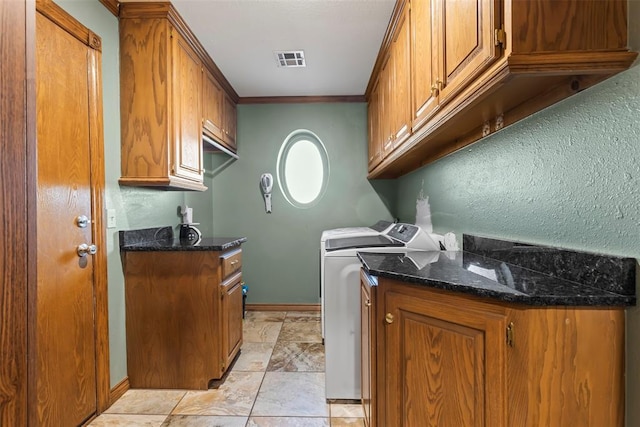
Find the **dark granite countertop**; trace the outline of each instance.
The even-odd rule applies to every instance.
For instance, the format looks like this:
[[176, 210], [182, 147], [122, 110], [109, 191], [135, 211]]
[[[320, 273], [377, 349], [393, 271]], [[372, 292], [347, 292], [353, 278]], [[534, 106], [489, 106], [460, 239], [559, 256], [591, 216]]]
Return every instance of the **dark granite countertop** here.
[[171, 227], [148, 228], [150, 229], [119, 231], [120, 247], [120, 251], [223, 251], [237, 247], [248, 240], [246, 237], [205, 237], [194, 243], [184, 241], [174, 237], [173, 230]]
[[373, 275], [415, 284], [507, 302], [536, 306], [630, 306], [636, 304], [636, 259], [609, 256], [465, 235], [463, 239], [463, 251], [424, 252], [383, 254], [365, 253], [357, 254], [366, 270]]

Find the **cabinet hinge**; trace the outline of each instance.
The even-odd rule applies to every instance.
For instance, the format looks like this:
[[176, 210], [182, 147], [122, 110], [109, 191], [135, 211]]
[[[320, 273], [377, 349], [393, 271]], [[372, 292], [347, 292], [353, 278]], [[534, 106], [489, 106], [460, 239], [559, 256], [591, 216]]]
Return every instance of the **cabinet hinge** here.
[[514, 346], [514, 326], [513, 322], [510, 322], [507, 327], [506, 330], [506, 340], [507, 344], [510, 348]]
[[501, 27], [494, 30], [494, 41], [496, 46], [501, 46], [504, 48], [506, 44], [506, 33], [503, 28], [504, 27]]

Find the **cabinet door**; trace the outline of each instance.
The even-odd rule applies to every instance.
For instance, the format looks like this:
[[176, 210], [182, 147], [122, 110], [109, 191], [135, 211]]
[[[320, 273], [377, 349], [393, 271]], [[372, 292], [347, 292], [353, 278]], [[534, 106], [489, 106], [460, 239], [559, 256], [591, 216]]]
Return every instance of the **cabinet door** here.
[[435, 82], [440, 88], [439, 102], [443, 104], [468, 85], [500, 55], [501, 49], [495, 42], [495, 31], [500, 25], [501, 0], [437, 0], [437, 9], [436, 32], [439, 38], [438, 45], [440, 50], [437, 56], [439, 62], [438, 66], [439, 74]]
[[384, 321], [385, 347], [386, 395], [383, 400], [385, 421], [383, 426], [476, 427], [504, 427], [506, 406], [505, 365], [504, 316], [471, 311], [455, 305], [444, 304], [409, 293], [400, 293], [389, 289], [384, 292]]
[[243, 310], [242, 306], [243, 300], [241, 275], [238, 274], [221, 285], [222, 305], [222, 326], [223, 332], [222, 359], [224, 362], [223, 370], [226, 370], [238, 352], [242, 343], [242, 332], [243, 322], [242, 318]]
[[381, 114], [380, 93], [378, 81], [375, 85], [371, 93], [371, 97], [369, 102], [368, 109], [369, 139], [369, 159], [368, 163], [369, 171], [373, 170], [378, 165], [382, 159], [382, 145], [380, 128], [382, 119]]
[[380, 72], [379, 83], [380, 98], [379, 99], [381, 124], [380, 123], [382, 160], [393, 151], [393, 143], [394, 137], [392, 128], [393, 124], [392, 116], [393, 112], [392, 99], [392, 81], [393, 57], [390, 53], [387, 57]]
[[224, 105], [223, 109], [224, 113], [224, 141], [229, 148], [234, 152], [238, 151], [237, 150], [236, 136], [237, 120], [237, 111], [235, 102], [225, 93], [224, 100]]
[[406, 3], [401, 17], [397, 25], [396, 34], [392, 46], [392, 71], [391, 100], [392, 112], [391, 116], [392, 120], [393, 148], [395, 149], [400, 145], [410, 136], [411, 132], [410, 93], [410, 24], [409, 15], [410, 11], [408, 3]]
[[203, 131], [209, 136], [219, 141], [223, 141], [223, 110], [224, 92], [212, 74], [205, 68], [203, 74]]
[[435, 111], [438, 104], [438, 94], [436, 82], [437, 76], [436, 68], [437, 60], [433, 57], [437, 51], [432, 44], [439, 38], [433, 36], [433, 15], [432, 6], [436, 7], [436, 0], [411, 0], [411, 69], [412, 91], [412, 111], [413, 115], [412, 124], [413, 131], [417, 130]]
[[173, 132], [174, 138], [173, 145], [172, 174], [179, 177], [201, 182], [203, 181], [202, 164], [202, 102], [201, 97], [202, 65], [200, 60], [195, 52], [174, 28], [172, 32], [173, 78]]

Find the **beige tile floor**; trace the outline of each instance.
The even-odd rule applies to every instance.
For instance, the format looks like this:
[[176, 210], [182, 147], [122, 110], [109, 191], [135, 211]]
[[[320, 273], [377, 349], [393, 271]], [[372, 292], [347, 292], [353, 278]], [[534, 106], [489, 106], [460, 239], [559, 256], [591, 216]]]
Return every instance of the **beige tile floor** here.
[[115, 426], [142, 427], [158, 427], [162, 426], [191, 427], [364, 427], [362, 407], [356, 404], [326, 404], [324, 392], [324, 350], [321, 337], [319, 312], [247, 312], [244, 322], [244, 337], [241, 353], [224, 383], [219, 388], [202, 391], [170, 390], [129, 390], [103, 414], [90, 423], [91, 427]]

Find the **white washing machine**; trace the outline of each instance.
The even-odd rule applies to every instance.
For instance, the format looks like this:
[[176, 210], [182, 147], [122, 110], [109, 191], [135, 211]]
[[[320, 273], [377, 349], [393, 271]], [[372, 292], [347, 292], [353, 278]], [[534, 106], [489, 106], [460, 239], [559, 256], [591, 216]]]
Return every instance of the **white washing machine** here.
[[330, 239], [325, 242], [324, 271], [324, 324], [326, 400], [361, 400], [360, 371], [360, 283], [359, 275], [361, 263], [357, 257], [357, 252], [396, 253], [404, 253], [414, 251], [441, 251], [442, 236], [426, 233], [416, 225], [397, 223], [387, 233], [379, 235]]
[[374, 236], [387, 233], [392, 228], [395, 223], [390, 221], [381, 220], [369, 227], [349, 227], [326, 230], [322, 232], [320, 244], [320, 289], [321, 311], [321, 319], [322, 339], [325, 335], [324, 314], [324, 258], [326, 251], [325, 246], [327, 240], [339, 238]]

